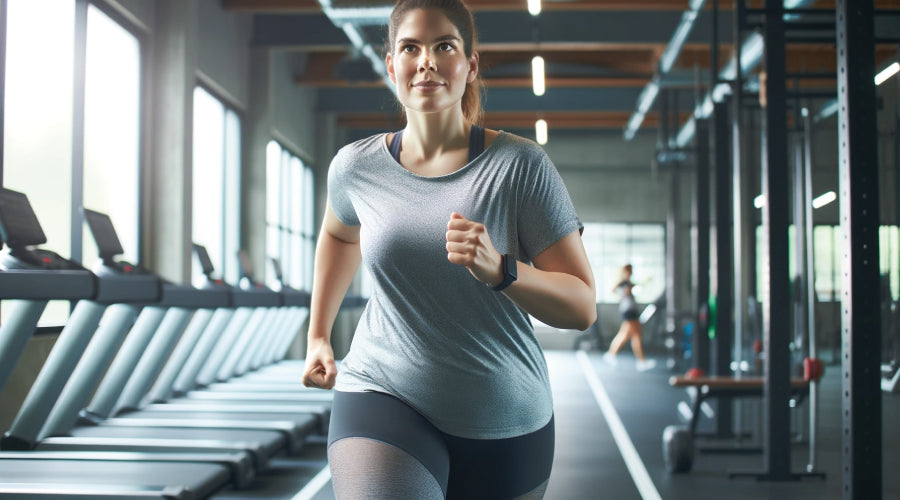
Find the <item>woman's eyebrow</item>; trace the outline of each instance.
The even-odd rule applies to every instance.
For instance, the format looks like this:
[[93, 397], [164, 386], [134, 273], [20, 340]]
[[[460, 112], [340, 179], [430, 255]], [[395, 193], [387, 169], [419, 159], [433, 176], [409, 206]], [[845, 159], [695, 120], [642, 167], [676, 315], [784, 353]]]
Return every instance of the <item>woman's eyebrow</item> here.
[[[435, 38], [432, 43], [447, 41], [457, 41], [461, 39], [453, 34], [448, 34]], [[414, 38], [408, 37], [398, 39], [397, 44], [399, 45], [412, 44], [416, 44], [421, 43], [420, 40]]]

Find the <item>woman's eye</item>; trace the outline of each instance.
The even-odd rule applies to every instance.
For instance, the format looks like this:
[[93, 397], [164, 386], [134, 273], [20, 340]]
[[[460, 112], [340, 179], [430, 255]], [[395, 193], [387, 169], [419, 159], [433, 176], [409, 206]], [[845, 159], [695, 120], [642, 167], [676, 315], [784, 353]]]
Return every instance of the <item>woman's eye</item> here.
[[443, 43], [438, 46], [439, 51], [450, 51], [454, 49], [453, 45], [449, 43]]
[[401, 48], [401, 50], [402, 52], [411, 53], [415, 51], [415, 46], [411, 45], [407, 45]]

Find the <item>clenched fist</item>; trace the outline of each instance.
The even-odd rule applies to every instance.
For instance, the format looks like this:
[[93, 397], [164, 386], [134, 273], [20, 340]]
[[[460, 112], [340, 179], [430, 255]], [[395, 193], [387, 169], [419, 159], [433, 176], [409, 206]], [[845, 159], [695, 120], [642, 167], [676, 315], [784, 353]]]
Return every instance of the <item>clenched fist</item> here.
[[450, 262], [466, 267], [477, 280], [495, 287], [503, 280], [502, 262], [502, 255], [494, 248], [487, 231], [483, 224], [468, 220], [458, 213], [454, 212], [450, 218], [446, 235], [448, 256], [447, 257]]

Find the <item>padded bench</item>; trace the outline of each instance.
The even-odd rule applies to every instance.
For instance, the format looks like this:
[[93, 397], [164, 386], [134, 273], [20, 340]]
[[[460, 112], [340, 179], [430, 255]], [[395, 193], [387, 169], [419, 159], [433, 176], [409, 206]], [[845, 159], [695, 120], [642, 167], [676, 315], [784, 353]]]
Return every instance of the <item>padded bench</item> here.
[[[737, 398], [759, 398], [763, 397], [765, 379], [761, 377], [756, 377], [736, 379], [732, 377], [722, 376], [700, 377], [692, 378], [681, 376], [671, 376], [668, 384], [673, 387], [688, 388], [692, 387], [697, 390], [692, 394], [693, 404], [693, 415], [691, 419], [690, 428], [692, 433], [696, 432], [699, 418], [700, 408], [703, 401], [720, 397]], [[798, 398], [805, 398], [809, 389], [809, 381], [802, 378], [792, 378], [791, 383], [790, 396]]]
[[[663, 434], [663, 451], [667, 469], [671, 472], [688, 472], [693, 464], [694, 446], [693, 441], [698, 424], [701, 411], [701, 405], [706, 399], [723, 398], [763, 398], [766, 379], [759, 377], [751, 377], [738, 379], [726, 376], [705, 376], [699, 377], [673, 376], [669, 379], [669, 386], [694, 389], [691, 393], [693, 413], [688, 427], [673, 425], [666, 427]], [[791, 378], [790, 396], [802, 401], [808, 394], [810, 381], [804, 378]]]

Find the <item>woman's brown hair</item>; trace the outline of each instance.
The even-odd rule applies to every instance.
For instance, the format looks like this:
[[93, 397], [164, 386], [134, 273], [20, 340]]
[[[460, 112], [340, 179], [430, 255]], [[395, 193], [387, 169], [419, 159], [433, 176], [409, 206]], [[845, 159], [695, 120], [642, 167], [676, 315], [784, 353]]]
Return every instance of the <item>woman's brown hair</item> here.
[[[458, 30], [463, 41], [465, 57], [470, 58], [474, 52], [474, 46], [477, 41], [477, 34], [473, 15], [467, 6], [460, 0], [397, 0], [391, 13], [388, 28], [388, 35], [385, 47], [386, 54], [393, 52], [396, 41], [396, 35], [399, 25], [407, 13], [416, 9], [433, 9], [442, 12], [447, 18]], [[483, 117], [482, 101], [483, 83], [479, 72], [473, 81], [467, 84], [463, 95], [461, 104], [464, 117], [469, 124], [481, 124]]]

